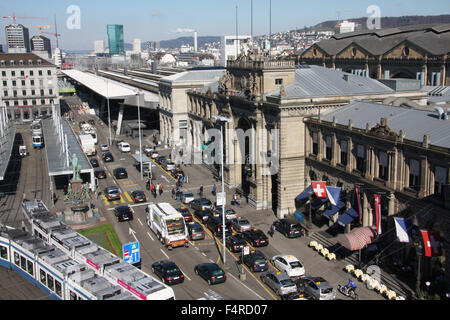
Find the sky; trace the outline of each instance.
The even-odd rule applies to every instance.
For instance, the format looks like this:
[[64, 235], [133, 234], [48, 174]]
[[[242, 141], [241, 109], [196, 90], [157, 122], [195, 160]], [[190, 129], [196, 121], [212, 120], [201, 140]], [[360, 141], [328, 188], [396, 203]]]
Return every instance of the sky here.
[[[192, 36], [193, 32], [177, 32], [183, 29], [197, 30], [199, 36], [219, 36], [236, 34], [236, 6], [238, 34], [251, 34], [251, 0], [80, 0], [1, 0], [0, 5], [0, 16], [12, 16], [13, 11], [17, 17], [44, 17], [48, 19], [17, 18], [17, 22], [26, 25], [51, 25], [52, 29], [41, 29], [46, 32], [55, 32], [54, 23], [55, 16], [60, 36], [60, 48], [68, 50], [93, 50], [95, 40], [104, 40], [107, 46], [106, 24], [123, 24], [125, 42], [132, 43], [133, 38], [139, 38], [143, 41], [157, 41], [173, 39], [182, 36]], [[272, 33], [315, 25], [323, 21], [348, 18], [368, 17], [374, 14], [368, 11], [370, 5], [378, 6], [381, 16], [428, 15], [450, 14], [450, 0], [442, 0], [356, 0], [253, 0], [253, 35], [270, 34], [270, 16]], [[5, 44], [5, 25], [12, 23], [11, 18], [1, 18], [0, 43]], [[30, 27], [30, 36], [39, 34], [38, 27]], [[54, 47], [54, 37], [47, 35], [51, 40]]]

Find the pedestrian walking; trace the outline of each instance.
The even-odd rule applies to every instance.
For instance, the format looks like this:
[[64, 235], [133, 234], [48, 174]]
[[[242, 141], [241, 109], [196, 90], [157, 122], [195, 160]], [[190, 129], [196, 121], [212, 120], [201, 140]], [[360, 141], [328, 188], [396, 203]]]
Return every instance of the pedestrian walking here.
[[159, 195], [162, 195], [164, 190], [163, 186], [164, 185], [160, 184], [159, 193]]
[[199, 193], [200, 197], [203, 197], [203, 185], [201, 185], [199, 189]]
[[171, 191], [172, 197], [174, 200], [175, 198], [175, 190], [173, 187]]
[[272, 237], [273, 237], [275, 229], [275, 228], [274, 224], [272, 224], [269, 229], [268, 234]]
[[215, 196], [216, 194], [216, 186], [214, 182], [212, 189], [212, 195]]
[[156, 191], [155, 189], [156, 193], [157, 194], [159, 195], [160, 193], [160, 186], [159, 182], [156, 186]]
[[240, 206], [241, 205], [241, 201], [239, 193], [236, 193], [236, 200], [235, 200], [237, 205]]

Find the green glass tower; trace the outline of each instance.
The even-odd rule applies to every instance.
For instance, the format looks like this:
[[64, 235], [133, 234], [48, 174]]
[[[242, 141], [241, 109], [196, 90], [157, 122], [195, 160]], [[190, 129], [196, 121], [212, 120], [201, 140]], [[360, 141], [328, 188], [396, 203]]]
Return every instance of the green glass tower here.
[[107, 30], [109, 46], [109, 51], [111, 55], [117, 54], [122, 55], [125, 53], [124, 50], [124, 42], [123, 25], [111, 25], [107, 24]]

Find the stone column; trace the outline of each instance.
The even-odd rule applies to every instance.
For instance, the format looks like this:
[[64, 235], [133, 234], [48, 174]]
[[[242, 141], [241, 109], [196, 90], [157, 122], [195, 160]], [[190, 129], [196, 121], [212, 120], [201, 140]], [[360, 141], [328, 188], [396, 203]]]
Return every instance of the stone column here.
[[123, 104], [121, 104], [117, 122], [117, 127], [116, 134], [120, 136], [122, 124], [123, 118], [124, 108]]
[[395, 215], [395, 197], [394, 193], [390, 193], [387, 195], [388, 203], [388, 216], [391, 216]]

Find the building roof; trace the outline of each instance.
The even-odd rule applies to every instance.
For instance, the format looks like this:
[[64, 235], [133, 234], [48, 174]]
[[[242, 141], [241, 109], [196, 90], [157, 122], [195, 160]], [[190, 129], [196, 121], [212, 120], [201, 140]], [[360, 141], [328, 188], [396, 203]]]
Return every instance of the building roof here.
[[[5, 65], [0, 65], [0, 68], [27, 68], [34, 67], [32, 68], [41, 67], [56, 67], [55, 65], [37, 55], [33, 53], [0, 53], [0, 61], [5, 61]], [[10, 61], [14, 61], [14, 65], [10, 65]], [[20, 61], [24, 62], [21, 66]], [[30, 64], [29, 62], [33, 62]]]
[[428, 134], [430, 137], [430, 145], [433, 145], [446, 148], [450, 148], [450, 120], [445, 120], [439, 119], [436, 112], [432, 110], [425, 110], [366, 102], [360, 101], [354, 101], [346, 106], [336, 109], [323, 112], [321, 115], [321, 121], [333, 122], [333, 117], [336, 117], [336, 124], [348, 125], [349, 120], [353, 120], [353, 128], [366, 129], [366, 125], [370, 122], [372, 126], [380, 122], [380, 118], [387, 118], [387, 124], [390, 129], [398, 133], [403, 129], [405, 134], [405, 139], [417, 142], [423, 142], [424, 135]]
[[160, 82], [161, 81], [165, 81], [173, 83], [191, 83], [200, 82], [202, 83], [209, 82], [207, 83], [219, 81], [220, 78], [225, 74], [226, 70], [224, 69], [209, 69], [207, 70], [192, 70], [186, 71], [172, 75], [161, 78]]
[[[285, 86], [286, 95], [282, 99], [291, 99], [336, 96], [349, 96], [365, 94], [393, 93], [395, 91], [378, 81], [370, 78], [347, 73], [337, 70], [312, 65], [310, 66], [303, 66], [295, 70], [295, 82]], [[267, 96], [279, 96], [280, 89], [267, 93]]]
[[386, 53], [402, 42], [407, 41], [415, 45], [433, 55], [440, 55], [450, 53], [450, 24], [439, 24], [437, 25], [421, 25], [392, 28], [369, 30], [353, 32], [349, 33], [337, 34], [328, 39], [318, 42], [305, 52], [312, 50], [312, 48], [317, 47], [321, 49], [329, 55], [336, 55], [351, 44], [354, 43], [364, 49], [369, 53], [375, 56], [381, 55]]

